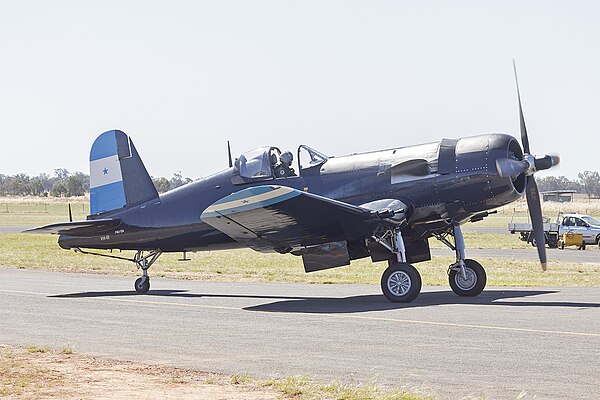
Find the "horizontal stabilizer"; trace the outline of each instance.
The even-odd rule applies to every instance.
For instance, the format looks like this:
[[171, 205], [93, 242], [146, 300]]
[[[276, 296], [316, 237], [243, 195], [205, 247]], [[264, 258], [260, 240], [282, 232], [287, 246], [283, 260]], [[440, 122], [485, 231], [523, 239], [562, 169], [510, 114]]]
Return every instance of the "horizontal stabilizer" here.
[[95, 236], [117, 228], [121, 223], [121, 219], [98, 219], [96, 220], [90, 220], [73, 222], [57, 223], [25, 230], [23, 233], [48, 234], [56, 234], [72, 236]]

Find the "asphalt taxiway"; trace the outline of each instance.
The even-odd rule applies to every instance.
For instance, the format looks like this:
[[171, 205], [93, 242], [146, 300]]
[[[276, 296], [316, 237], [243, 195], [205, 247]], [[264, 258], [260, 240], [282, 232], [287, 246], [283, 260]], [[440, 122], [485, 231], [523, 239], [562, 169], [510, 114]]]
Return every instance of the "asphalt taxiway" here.
[[76, 351], [135, 361], [164, 363], [176, 366], [232, 374], [248, 374], [258, 377], [306, 375], [322, 381], [368, 382], [384, 386], [396, 386], [445, 399], [458, 399], [470, 396], [491, 399], [597, 399], [600, 383], [600, 288], [489, 288], [476, 298], [460, 298], [444, 287], [425, 287], [415, 302], [402, 305], [387, 303], [376, 285], [317, 285], [261, 283], [228, 283], [153, 279], [149, 295], [137, 295], [132, 289], [132, 277], [101, 276], [24, 270], [0, 269], [0, 344], [70, 346]]

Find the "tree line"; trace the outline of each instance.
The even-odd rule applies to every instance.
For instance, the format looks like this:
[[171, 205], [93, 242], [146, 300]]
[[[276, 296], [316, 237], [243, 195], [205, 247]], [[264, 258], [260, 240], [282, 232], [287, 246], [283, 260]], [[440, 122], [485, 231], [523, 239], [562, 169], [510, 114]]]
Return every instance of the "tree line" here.
[[[0, 174], [0, 196], [17, 196], [64, 197], [82, 196], [89, 192], [90, 182], [89, 175], [81, 172], [70, 172], [64, 168], [54, 169], [53, 175], [46, 173], [41, 173], [36, 176], [30, 176], [24, 173], [20, 173], [13, 175]], [[181, 171], [173, 174], [173, 178], [169, 179], [162, 177], [152, 177], [153, 182], [159, 193], [163, 193], [170, 190], [191, 182], [192, 178], [182, 177]]]
[[586, 171], [579, 173], [577, 179], [571, 180], [563, 176], [548, 176], [541, 178], [536, 178], [536, 182], [540, 191], [567, 190], [575, 190], [579, 193], [585, 193], [590, 198], [600, 198], [600, 174], [596, 171]]

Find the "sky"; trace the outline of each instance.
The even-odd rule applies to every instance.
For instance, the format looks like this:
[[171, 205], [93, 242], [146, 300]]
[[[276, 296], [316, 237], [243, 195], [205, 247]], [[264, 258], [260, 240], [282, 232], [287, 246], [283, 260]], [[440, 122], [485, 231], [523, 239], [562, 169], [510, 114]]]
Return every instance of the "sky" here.
[[226, 140], [230, 140], [234, 157], [252, 148], [270, 144], [294, 152], [299, 144], [306, 144], [329, 155], [340, 155], [495, 132], [519, 135], [518, 106], [511, 59], [516, 59], [522, 99], [532, 154], [560, 153], [561, 166], [539, 175], [563, 175], [574, 179], [581, 170], [600, 170], [600, 45], [600, 2], [594, 1], [282, 1], [54, 1], [0, 0], [0, 174], [52, 172], [56, 168], [88, 172], [89, 149], [95, 138], [106, 130], [119, 129], [131, 136], [151, 176], [170, 176], [179, 170], [185, 177], [200, 178], [227, 167]]

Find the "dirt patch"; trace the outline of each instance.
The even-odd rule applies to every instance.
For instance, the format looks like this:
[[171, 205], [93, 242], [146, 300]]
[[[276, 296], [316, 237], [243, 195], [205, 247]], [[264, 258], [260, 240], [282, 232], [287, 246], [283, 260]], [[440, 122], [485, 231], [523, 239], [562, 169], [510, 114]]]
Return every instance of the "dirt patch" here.
[[240, 379], [209, 373], [193, 371], [164, 366], [126, 362], [80, 354], [68, 354], [70, 351], [53, 351], [46, 349], [26, 349], [0, 346], [0, 398], [35, 399], [165, 399], [237, 399], [260, 400], [281, 398], [281, 393], [268, 388], [258, 386], [251, 383], [240, 383]]

